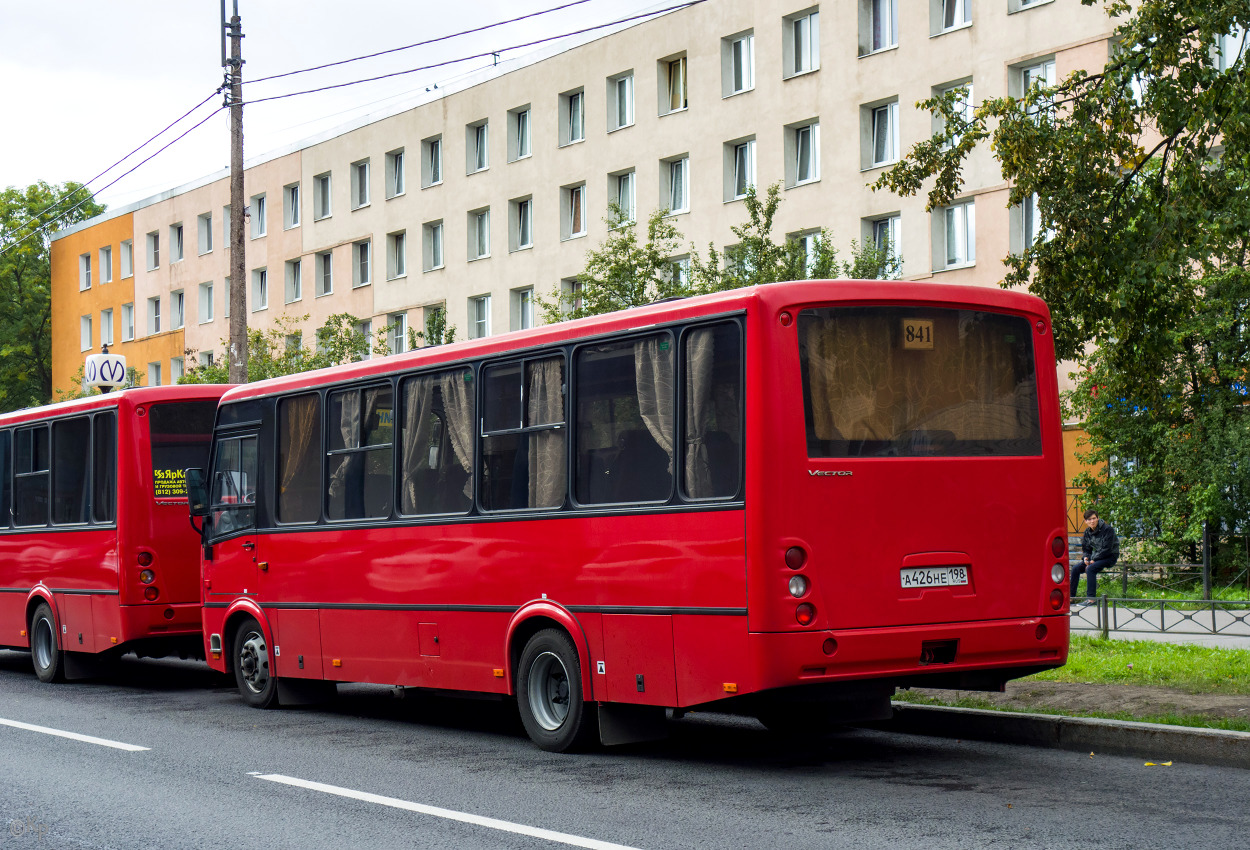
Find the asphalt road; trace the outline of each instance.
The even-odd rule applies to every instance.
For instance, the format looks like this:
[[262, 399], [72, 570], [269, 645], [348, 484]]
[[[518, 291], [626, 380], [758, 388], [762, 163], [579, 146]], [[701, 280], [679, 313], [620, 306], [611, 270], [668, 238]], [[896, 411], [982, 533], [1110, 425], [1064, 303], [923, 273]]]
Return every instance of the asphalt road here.
[[[670, 740], [569, 757], [544, 753], [529, 744], [509, 703], [432, 699], [371, 686], [344, 686], [337, 701], [326, 706], [264, 712], [244, 707], [232, 688], [195, 662], [129, 660], [108, 680], [52, 686], [37, 683], [25, 654], [0, 652], [0, 848], [393, 847], [446, 848], [903, 848], [1242, 848], [1250, 829], [1250, 771], [1179, 764], [1148, 767], [1140, 759], [856, 730], [819, 740], [784, 742], [751, 721], [697, 714], [673, 723]], [[21, 724], [104, 739], [104, 743], [54, 735]]]

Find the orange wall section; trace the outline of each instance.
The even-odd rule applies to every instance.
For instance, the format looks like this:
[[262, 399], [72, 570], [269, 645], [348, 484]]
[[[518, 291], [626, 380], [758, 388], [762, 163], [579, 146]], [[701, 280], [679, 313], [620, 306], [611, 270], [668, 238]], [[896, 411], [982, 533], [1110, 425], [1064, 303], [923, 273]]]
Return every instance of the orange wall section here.
[[[146, 304], [135, 305], [135, 340], [123, 341], [122, 306], [135, 301], [134, 272], [123, 278], [121, 272], [121, 242], [134, 239], [133, 215], [128, 213], [108, 219], [53, 241], [51, 248], [52, 386], [54, 392], [76, 390], [75, 375], [89, 353], [99, 353], [101, 345], [101, 311], [113, 309], [113, 343], [109, 351], [126, 357], [128, 367], [138, 370], [143, 385], [147, 386], [147, 371], [149, 362], [162, 362], [162, 383], [170, 383], [170, 358], [182, 356], [184, 348], [183, 329], [145, 336]], [[86, 315], [92, 316], [92, 343], [90, 352], [81, 350], [80, 318]], [[90, 288], [81, 290], [79, 257], [84, 254], [91, 255], [92, 275]], [[112, 257], [111, 281], [105, 283], [100, 264], [100, 249], [111, 247]], [[143, 261], [145, 247], [134, 243], [134, 265]], [[162, 303], [165, 317], [168, 322], [167, 304]]]

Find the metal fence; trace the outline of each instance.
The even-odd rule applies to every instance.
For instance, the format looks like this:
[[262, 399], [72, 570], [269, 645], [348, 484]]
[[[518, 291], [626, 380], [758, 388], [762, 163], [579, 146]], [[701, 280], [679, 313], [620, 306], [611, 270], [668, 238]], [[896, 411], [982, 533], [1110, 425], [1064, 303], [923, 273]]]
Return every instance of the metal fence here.
[[1144, 599], [1110, 598], [1104, 595], [1089, 604], [1073, 606], [1069, 625], [1074, 630], [1099, 631], [1105, 639], [1110, 632], [1188, 635], [1212, 635], [1250, 638], [1250, 601]]

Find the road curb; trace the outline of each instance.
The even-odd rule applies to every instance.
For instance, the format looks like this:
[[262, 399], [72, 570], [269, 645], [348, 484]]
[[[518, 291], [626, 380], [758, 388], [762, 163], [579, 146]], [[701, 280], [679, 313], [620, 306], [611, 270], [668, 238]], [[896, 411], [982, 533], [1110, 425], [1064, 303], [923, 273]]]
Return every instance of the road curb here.
[[1172, 761], [1250, 769], [1250, 733], [1138, 722], [928, 705], [893, 702], [894, 715], [891, 720], [863, 725], [885, 731], [1020, 744], [1082, 752], [1136, 756], [1157, 762]]

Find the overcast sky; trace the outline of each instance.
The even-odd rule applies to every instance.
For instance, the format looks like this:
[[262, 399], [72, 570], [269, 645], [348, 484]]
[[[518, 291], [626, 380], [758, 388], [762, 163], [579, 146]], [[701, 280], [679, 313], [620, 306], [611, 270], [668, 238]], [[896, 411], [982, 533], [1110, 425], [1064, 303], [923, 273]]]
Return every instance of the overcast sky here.
[[[43, 180], [55, 184], [92, 179], [215, 91], [222, 81], [219, 0], [0, 0], [0, 79], [6, 79], [5, 127], [0, 132], [0, 188]], [[571, 0], [365, 0], [237, 0], [244, 33], [245, 81], [402, 46], [559, 6]], [[654, 0], [589, 0], [580, 5], [463, 38], [245, 88], [245, 100], [395, 72], [493, 50], [618, 19], [661, 4]], [[456, 65], [326, 92], [245, 107], [245, 155], [248, 159], [350, 121], [354, 117], [393, 106], [436, 82], [443, 85], [489, 64], [490, 59], [476, 59]], [[215, 172], [228, 165], [229, 115], [223, 110], [198, 129], [101, 194], [98, 199], [117, 207]], [[90, 187], [98, 190], [222, 103], [219, 94], [175, 130]], [[504, 52], [504, 58], [521, 56], [529, 50]]]

